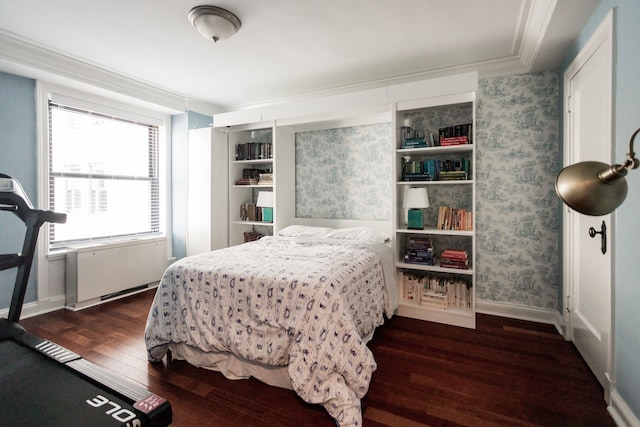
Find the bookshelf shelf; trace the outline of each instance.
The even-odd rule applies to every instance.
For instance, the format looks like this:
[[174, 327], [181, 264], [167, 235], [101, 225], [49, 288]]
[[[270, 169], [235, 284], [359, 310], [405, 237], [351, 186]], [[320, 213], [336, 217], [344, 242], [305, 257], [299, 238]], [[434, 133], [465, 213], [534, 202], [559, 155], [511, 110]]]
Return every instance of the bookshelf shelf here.
[[[398, 315], [470, 328], [475, 328], [475, 238], [475, 193], [476, 189], [475, 170], [476, 153], [475, 126], [475, 92], [452, 96], [451, 101], [444, 96], [439, 104], [430, 99], [412, 101], [405, 109], [401, 104], [396, 105], [394, 127], [395, 131], [394, 146], [395, 207], [394, 214], [394, 251], [398, 290], [400, 297]], [[419, 230], [406, 228], [407, 208], [403, 206], [403, 197], [408, 187], [427, 187], [429, 196], [429, 208], [424, 210], [425, 224], [432, 225]], [[463, 124], [468, 128], [468, 140], [473, 143], [448, 146], [437, 146], [438, 140], [434, 137], [436, 146], [413, 148], [401, 148], [407, 145], [416, 143], [414, 138], [404, 141], [406, 135], [419, 134], [417, 145], [426, 143], [419, 141], [423, 134], [426, 141], [433, 141], [429, 136], [442, 134], [442, 128]], [[468, 266], [468, 269], [443, 267], [439, 264], [446, 249], [447, 262], [452, 265]], [[441, 229], [433, 226], [441, 223], [439, 218], [445, 218], [444, 224], [454, 224], [459, 230]], [[460, 171], [448, 173], [448, 178], [461, 176], [465, 179], [439, 180], [447, 171]], [[426, 173], [433, 180], [415, 180]], [[445, 206], [451, 214], [443, 215]], [[428, 265], [429, 260], [433, 260], [434, 265]]]
[[251, 165], [270, 164], [274, 163], [272, 158], [268, 159], [264, 159], [244, 160], [232, 160], [229, 164]]
[[472, 276], [474, 273], [473, 269], [462, 270], [462, 269], [445, 268], [439, 266], [439, 261], [435, 260], [435, 265], [427, 265], [410, 263], [400, 262], [396, 262], [396, 267], [405, 269], [425, 271], [442, 273], [459, 275]]
[[446, 154], [467, 153], [473, 150], [473, 144], [462, 144], [464, 145], [442, 146], [433, 147], [411, 148], [400, 148], [396, 150], [396, 153], [401, 156], [412, 155], [433, 155]]
[[269, 222], [255, 221], [250, 221], [235, 220], [231, 221], [231, 224], [247, 226], [258, 226], [273, 227], [273, 223]]
[[461, 230], [442, 230], [434, 228], [427, 228], [420, 230], [412, 229], [408, 229], [405, 227], [400, 227], [396, 229], [396, 233], [416, 234], [433, 235], [440, 235], [463, 236], [467, 236], [471, 237], [475, 234], [473, 231]]
[[410, 185], [408, 186], [425, 185], [429, 186], [436, 185], [465, 185], [474, 184], [473, 180], [467, 179], [469, 180], [454, 180], [446, 181], [442, 180], [438, 181], [397, 181], [395, 184], [405, 186]]

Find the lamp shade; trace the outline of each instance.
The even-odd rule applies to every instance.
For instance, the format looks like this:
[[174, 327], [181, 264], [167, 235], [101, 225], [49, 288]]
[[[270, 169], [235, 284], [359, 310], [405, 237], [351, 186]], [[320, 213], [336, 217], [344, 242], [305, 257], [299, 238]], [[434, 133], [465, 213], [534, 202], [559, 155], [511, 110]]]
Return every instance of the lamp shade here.
[[576, 211], [586, 215], [597, 216], [605, 215], [610, 213], [622, 204], [627, 194], [628, 189], [625, 177], [627, 170], [619, 165], [611, 166], [602, 162], [590, 161], [585, 161], [566, 167], [557, 175], [555, 188], [558, 195], [564, 203]]
[[640, 128], [637, 128], [629, 138], [629, 146], [626, 160], [621, 164], [610, 165], [594, 161], [586, 161], [571, 165], [561, 170], [556, 179], [555, 189], [562, 201], [576, 211], [586, 215], [597, 216], [609, 214], [622, 204], [626, 197], [628, 189], [625, 177], [629, 169], [637, 169], [640, 165], [640, 161], [635, 156], [633, 146], [635, 137], [640, 133]]
[[189, 15], [189, 21], [193, 24], [200, 34], [206, 38], [215, 42], [229, 38], [239, 30], [241, 23], [238, 17], [232, 13], [224, 9], [218, 7], [206, 5], [197, 6], [190, 10]]
[[403, 206], [404, 208], [415, 209], [429, 208], [428, 192], [426, 187], [412, 187], [406, 189], [404, 197]]
[[273, 192], [269, 191], [262, 191], [258, 193], [258, 197], [256, 202], [256, 206], [261, 207], [273, 207]]

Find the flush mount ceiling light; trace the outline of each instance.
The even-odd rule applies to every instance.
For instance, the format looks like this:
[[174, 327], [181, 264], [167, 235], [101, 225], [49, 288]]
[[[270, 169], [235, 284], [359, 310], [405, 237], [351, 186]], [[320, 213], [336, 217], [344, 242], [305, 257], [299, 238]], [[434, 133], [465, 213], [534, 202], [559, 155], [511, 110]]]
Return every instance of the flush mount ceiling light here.
[[200, 33], [204, 37], [215, 42], [229, 38], [240, 29], [241, 23], [238, 17], [232, 13], [224, 9], [218, 7], [206, 5], [201, 5], [191, 9], [188, 16], [190, 21]]
[[594, 161], [581, 162], [564, 168], [558, 175], [556, 181], [556, 192], [563, 202], [573, 209], [586, 215], [599, 216], [610, 213], [618, 207], [624, 200], [627, 194], [627, 183], [625, 177], [629, 170], [639, 168], [640, 162], [635, 156], [633, 145], [634, 139], [640, 132], [640, 127], [633, 132], [630, 138], [627, 158], [624, 163], [611, 165]]

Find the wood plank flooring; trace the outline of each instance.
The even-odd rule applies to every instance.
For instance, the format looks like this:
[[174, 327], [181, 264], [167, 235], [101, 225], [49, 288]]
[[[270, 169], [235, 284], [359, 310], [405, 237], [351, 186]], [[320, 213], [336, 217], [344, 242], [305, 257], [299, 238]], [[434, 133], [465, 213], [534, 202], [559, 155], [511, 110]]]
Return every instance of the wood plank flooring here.
[[[607, 412], [602, 389], [572, 344], [564, 340], [552, 326], [478, 314], [476, 331], [399, 317], [392, 319], [379, 329], [370, 344], [378, 365], [368, 392], [362, 403], [364, 427], [393, 426], [414, 427], [435, 426], [615, 426]], [[182, 361], [175, 361], [153, 364], [147, 362], [143, 336], [147, 313], [155, 291], [148, 291], [78, 312], [62, 310], [26, 319], [20, 322], [32, 334], [54, 341], [93, 362], [123, 374], [170, 401], [173, 409], [175, 426], [335, 426], [322, 407], [303, 402], [294, 392], [265, 385], [253, 379], [237, 381], [227, 380], [219, 373], [193, 367]]]

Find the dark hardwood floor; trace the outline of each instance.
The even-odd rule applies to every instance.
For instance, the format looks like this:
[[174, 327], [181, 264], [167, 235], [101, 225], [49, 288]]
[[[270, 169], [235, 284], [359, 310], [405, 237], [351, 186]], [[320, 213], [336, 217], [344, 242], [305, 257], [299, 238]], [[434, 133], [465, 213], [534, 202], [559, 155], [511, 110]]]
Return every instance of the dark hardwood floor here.
[[[607, 412], [602, 389], [571, 343], [564, 340], [552, 326], [478, 314], [476, 331], [398, 317], [392, 319], [377, 331], [370, 345], [379, 365], [363, 403], [364, 426], [615, 426]], [[78, 312], [62, 310], [22, 320], [22, 325], [32, 334], [54, 341], [93, 362], [123, 374], [170, 401], [173, 408], [175, 426], [335, 426], [322, 407], [305, 403], [291, 391], [271, 387], [254, 380], [230, 381], [217, 372], [196, 368], [180, 361], [158, 364], [148, 364], [143, 336], [147, 313], [155, 291], [149, 291]]]

